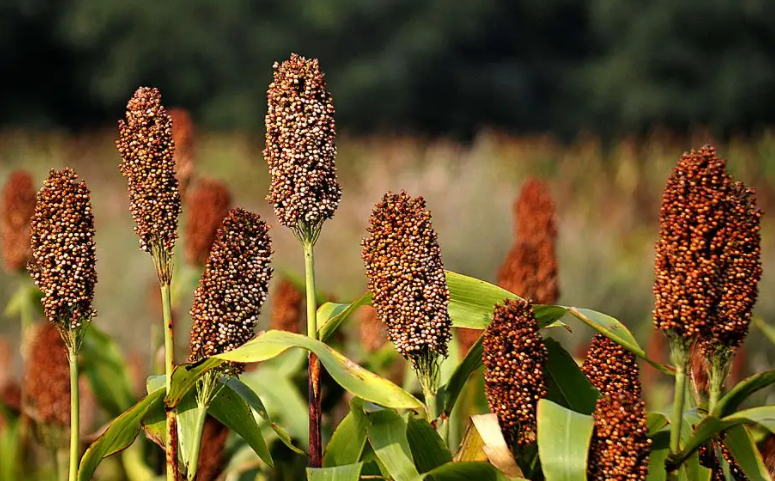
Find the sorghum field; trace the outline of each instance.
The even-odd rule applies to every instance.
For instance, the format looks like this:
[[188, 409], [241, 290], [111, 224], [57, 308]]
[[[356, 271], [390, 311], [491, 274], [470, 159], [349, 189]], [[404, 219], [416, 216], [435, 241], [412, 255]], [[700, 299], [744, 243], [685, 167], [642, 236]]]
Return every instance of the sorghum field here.
[[163, 91], [139, 89], [116, 118], [122, 124], [86, 134], [8, 131], [0, 134], [0, 180], [6, 184], [0, 208], [5, 271], [0, 276], [0, 303], [8, 306], [0, 326], [0, 479], [355, 480], [359, 479], [702, 480], [771, 479], [775, 466], [775, 373], [775, 300], [766, 294], [775, 288], [775, 235], [768, 215], [775, 209], [775, 133], [719, 139], [700, 131], [682, 138], [662, 132], [608, 142], [584, 135], [567, 144], [548, 137], [517, 138], [486, 130], [469, 142], [413, 137], [352, 137], [335, 129], [332, 103], [317, 62], [294, 56], [275, 68], [264, 132], [230, 134], [199, 131], [183, 109], [164, 109]]

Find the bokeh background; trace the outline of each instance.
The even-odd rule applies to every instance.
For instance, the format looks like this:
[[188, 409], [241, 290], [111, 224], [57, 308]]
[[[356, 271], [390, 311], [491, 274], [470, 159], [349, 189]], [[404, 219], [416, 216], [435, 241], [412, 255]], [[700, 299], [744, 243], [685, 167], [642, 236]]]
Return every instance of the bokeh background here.
[[[300, 250], [289, 232], [279, 225], [265, 199], [269, 179], [263, 156], [263, 119], [273, 63], [295, 52], [320, 59], [337, 107], [339, 169], [344, 198], [335, 219], [326, 225], [317, 250], [320, 287], [343, 301], [356, 297], [366, 288], [359, 248], [370, 209], [386, 190], [404, 189], [428, 199], [447, 268], [492, 281], [514, 238], [511, 205], [522, 182], [533, 175], [549, 182], [558, 208], [561, 302], [600, 310], [623, 319], [644, 342], [649, 337], [653, 254], [661, 190], [671, 169], [684, 150], [713, 141], [737, 178], [755, 187], [763, 210], [764, 274], [756, 314], [767, 321], [775, 317], [775, 239], [769, 213], [775, 209], [775, 99], [775, 3], [767, 0], [590, 0], [423, 0], [232, 0], [221, 2], [202, 0], [2, 0], [0, 8], [0, 182], [15, 168], [29, 169], [40, 183], [49, 168], [74, 167], [92, 188], [97, 230], [99, 283], [96, 295], [99, 326], [117, 337], [127, 352], [147, 351], [151, 324], [157, 323], [153, 271], [149, 257], [138, 249], [114, 142], [127, 99], [140, 84], [160, 87], [166, 106], [188, 108], [196, 124], [196, 174], [227, 182], [238, 205], [258, 211], [272, 224], [278, 268], [300, 272]], [[181, 352], [185, 346], [192, 285], [183, 267], [178, 288]], [[770, 365], [775, 355], [763, 335], [748, 339], [750, 370]], [[16, 290], [18, 278], [6, 273], [0, 275], [0, 305]], [[15, 319], [0, 320], [0, 334], [16, 342], [19, 328]], [[564, 342], [583, 343], [587, 332], [577, 326], [576, 336]]]

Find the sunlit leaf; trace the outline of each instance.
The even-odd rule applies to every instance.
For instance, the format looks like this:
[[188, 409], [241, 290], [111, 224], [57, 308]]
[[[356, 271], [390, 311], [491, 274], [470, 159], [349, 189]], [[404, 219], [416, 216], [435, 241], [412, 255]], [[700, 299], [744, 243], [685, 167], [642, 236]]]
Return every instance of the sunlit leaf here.
[[452, 457], [438, 433], [425, 419], [414, 416], [409, 416], [407, 422], [407, 437], [416, 466], [420, 473], [424, 473], [444, 464], [452, 461]]
[[353, 464], [360, 460], [367, 440], [367, 435], [368, 421], [363, 411], [363, 404], [362, 400], [356, 398], [351, 401], [350, 413], [340, 422], [333, 434], [331, 439], [327, 445], [323, 460], [323, 467], [333, 467]]
[[260, 458], [269, 465], [273, 467], [273, 460], [250, 408], [243, 398], [228, 386], [224, 385], [218, 392], [209, 406], [208, 411], [214, 418], [235, 432], [246, 441]]
[[587, 458], [592, 434], [594, 426], [594, 422], [591, 416], [578, 413], [545, 399], [541, 399], [538, 404], [537, 417], [538, 447], [543, 471], [546, 481], [586, 481]]
[[419, 474], [414, 464], [411, 451], [406, 434], [406, 423], [398, 414], [391, 410], [384, 409], [366, 414], [369, 424], [367, 430], [368, 440], [377, 457], [390, 474], [391, 478], [397, 481], [415, 481]]
[[354, 464], [325, 468], [307, 468], [306, 472], [308, 481], [357, 481], [359, 480], [363, 463]]
[[475, 415], [471, 417], [471, 423], [468, 427], [460, 448], [453, 458], [458, 462], [487, 460], [509, 478], [517, 478], [522, 476], [522, 472], [512, 454], [501, 432], [496, 415], [492, 414]]
[[328, 342], [341, 324], [361, 306], [370, 304], [372, 297], [371, 293], [367, 292], [358, 299], [349, 304], [341, 304], [330, 302], [325, 303], [318, 308], [317, 315], [317, 320], [319, 337], [322, 342]]

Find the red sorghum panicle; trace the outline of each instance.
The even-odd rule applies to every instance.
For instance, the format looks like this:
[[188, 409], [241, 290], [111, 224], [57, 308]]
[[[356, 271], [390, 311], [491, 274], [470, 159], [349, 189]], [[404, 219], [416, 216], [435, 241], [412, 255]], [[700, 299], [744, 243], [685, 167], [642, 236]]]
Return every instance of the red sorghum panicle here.
[[296, 333], [300, 333], [300, 325], [303, 313], [302, 306], [304, 299], [303, 294], [290, 282], [283, 277], [275, 290], [272, 300], [272, 311], [270, 321], [271, 329], [280, 330]]
[[175, 147], [174, 155], [175, 167], [175, 174], [178, 181], [178, 185], [181, 196], [185, 196], [186, 191], [194, 176], [195, 158], [195, 127], [188, 111], [180, 108], [175, 108], [168, 111], [172, 124], [172, 136]]
[[587, 477], [591, 481], [644, 481], [648, 473], [648, 462], [651, 449], [651, 441], [648, 437], [648, 429], [646, 423], [646, 414], [644, 402], [638, 398], [625, 393], [602, 397], [598, 399], [594, 413], [594, 430], [590, 446]]
[[459, 349], [461, 358], [463, 358], [468, 352], [481, 335], [482, 331], [478, 329], [462, 328], [457, 328], [456, 330], [458, 335]]
[[229, 211], [231, 204], [231, 195], [227, 187], [221, 182], [211, 179], [203, 179], [196, 182], [190, 191], [186, 201], [185, 248], [186, 260], [191, 264], [197, 266], [205, 266], [218, 229]]
[[555, 304], [559, 298], [558, 271], [555, 249], [557, 232], [554, 206], [548, 186], [540, 180], [531, 179], [524, 184], [514, 206], [514, 212], [516, 227], [516, 242], [507, 255], [498, 273], [498, 284], [505, 289], [533, 302], [541, 304]]
[[495, 306], [492, 321], [484, 332], [482, 361], [484, 366], [485, 389], [490, 411], [496, 414], [504, 437], [512, 449], [518, 450], [536, 441], [536, 411], [538, 401], [546, 395], [546, 390], [543, 370], [548, 354], [538, 330], [538, 325], [530, 302], [522, 299], [509, 299]]
[[195, 293], [191, 314], [193, 322], [190, 345], [192, 362], [234, 349], [254, 337], [254, 329], [267, 294], [272, 271], [270, 264], [272, 250], [266, 223], [256, 214], [236, 207], [229, 212], [218, 232], [203, 274]]
[[27, 360], [25, 364], [24, 383], [25, 395], [31, 411], [31, 417], [38, 423], [63, 427], [70, 426], [70, 377], [66, 346], [56, 327], [50, 324], [37, 324], [34, 331], [30, 337], [30, 344], [26, 346]]
[[229, 432], [228, 428], [213, 418], [208, 416], [205, 422], [202, 434], [200, 454], [197, 467], [197, 481], [216, 481], [223, 471], [225, 467], [226, 456], [225, 449]]
[[170, 117], [161, 103], [161, 96], [158, 89], [141, 87], [134, 94], [127, 104], [125, 120], [119, 121], [119, 138], [117, 142], [117, 148], [123, 159], [119, 169], [127, 180], [131, 212], [136, 224], [135, 230], [140, 240], [140, 247], [148, 253], [171, 256], [177, 236], [177, 224], [181, 205], [177, 179], [175, 175], [174, 146]]
[[622, 347], [602, 334], [595, 334], [587, 352], [583, 365], [582, 370], [595, 388], [604, 396], [622, 393], [641, 398], [641, 384], [639, 378], [639, 369], [635, 355]]
[[317, 59], [310, 60], [293, 53], [288, 61], [274, 65], [274, 78], [268, 89], [268, 110], [265, 118], [266, 134], [266, 144], [263, 154], [269, 166], [272, 179], [268, 201], [274, 205], [275, 212], [282, 224], [300, 234], [308, 230], [314, 234], [325, 220], [332, 217], [339, 203], [341, 192], [336, 176], [335, 159], [336, 155], [334, 109], [330, 93], [326, 89], [326, 84]]
[[654, 288], [655, 300], [654, 319], [656, 329], [673, 332], [687, 340], [704, 340], [733, 349], [738, 346], [746, 334], [761, 272], [759, 257], [759, 226], [761, 213], [756, 209], [751, 191], [733, 182], [726, 169], [726, 161], [718, 158], [713, 147], [707, 146], [684, 154], [666, 183], [660, 215], [660, 239], [657, 244], [655, 268], [656, 278]]
[[0, 243], [5, 269], [10, 272], [17, 272], [25, 269], [31, 255], [30, 242], [30, 221], [35, 209], [36, 200], [32, 177], [28, 172], [21, 170], [15, 170], [9, 177], [3, 189], [0, 201]]
[[360, 342], [366, 352], [372, 353], [380, 349], [385, 343], [387, 339], [387, 335], [385, 325], [379, 320], [376, 309], [370, 306], [364, 306], [360, 311], [359, 336]]
[[423, 197], [412, 198], [405, 191], [398, 194], [387, 193], [373, 210], [367, 230], [370, 235], [362, 241], [362, 257], [365, 264], [369, 288], [373, 295], [373, 305], [377, 310], [377, 315], [387, 328], [387, 335], [399, 353], [412, 362], [415, 368], [433, 374], [433, 367], [427, 363], [434, 363], [437, 356], [446, 356], [448, 352], [448, 343], [451, 338], [451, 322], [448, 311], [449, 295], [437, 235], [432, 226], [431, 213], [427, 210]]
[[43, 306], [46, 317], [62, 330], [76, 330], [90, 321], [95, 313], [92, 307], [94, 289], [97, 279], [95, 264], [94, 222], [90, 199], [90, 192], [85, 182], [81, 181], [73, 170], [66, 168], [59, 171], [51, 170], [37, 196], [35, 212], [31, 221], [31, 247], [32, 255], [28, 268], [33, 279], [43, 294]]

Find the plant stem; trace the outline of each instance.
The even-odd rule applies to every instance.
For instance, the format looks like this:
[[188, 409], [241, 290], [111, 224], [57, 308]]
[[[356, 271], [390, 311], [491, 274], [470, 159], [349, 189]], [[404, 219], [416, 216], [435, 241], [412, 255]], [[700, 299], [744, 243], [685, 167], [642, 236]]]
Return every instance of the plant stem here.
[[[162, 301], [164, 325], [165, 366], [166, 394], [169, 394], [171, 387], [171, 380], [172, 372], [175, 366], [174, 355], [174, 334], [171, 304], [170, 287], [169, 283], [162, 283], [160, 286]], [[167, 434], [166, 457], [166, 477], [167, 481], [177, 481], [177, 426], [176, 413], [174, 409], [168, 409], [166, 412], [166, 430]]]
[[70, 347], [68, 355], [70, 370], [70, 392], [71, 396], [70, 435], [70, 445], [69, 472], [68, 481], [77, 481], [77, 475], [79, 459], [80, 444], [79, 433], [80, 428], [79, 409], [79, 373], [76, 347]]
[[[308, 353], [309, 431], [309, 452], [308, 467], [321, 467], [322, 463], [321, 416], [320, 365], [315, 353]], [[309, 236], [303, 242], [305, 266], [307, 320], [307, 335], [312, 339], [318, 340], [318, 335], [316, 317], [317, 309], [315, 285], [314, 260], [314, 242]]]
[[192, 449], [192, 455], [190, 461], [193, 464], [188, 468], [187, 477], [189, 481], [194, 481], [196, 478], [198, 467], [199, 453], [200, 455], [202, 437], [206, 416], [207, 406], [199, 404], [197, 408], [197, 412], [193, 434], [194, 434], [194, 443]]
[[709, 412], [713, 412], [721, 396], [724, 384], [728, 376], [730, 365], [734, 354], [729, 350], [721, 349], [716, 351], [712, 358], [708, 360], [709, 364], [708, 375], [709, 405]]
[[680, 450], [680, 442], [683, 417], [683, 409], [685, 400], [686, 384], [686, 377], [685, 366], [680, 366], [676, 365], [675, 387], [674, 400], [671, 429], [670, 438], [670, 452], [676, 455]]

